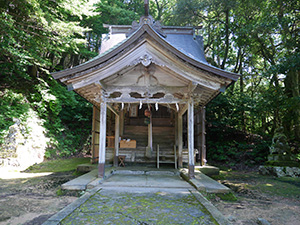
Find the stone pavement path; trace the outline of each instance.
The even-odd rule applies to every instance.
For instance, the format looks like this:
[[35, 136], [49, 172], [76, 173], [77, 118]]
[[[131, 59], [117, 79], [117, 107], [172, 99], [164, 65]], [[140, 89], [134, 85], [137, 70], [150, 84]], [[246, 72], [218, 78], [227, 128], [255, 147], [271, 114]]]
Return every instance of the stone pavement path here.
[[200, 202], [195, 194], [196, 192], [194, 188], [184, 181], [179, 176], [161, 175], [128, 175], [121, 174], [113, 175], [101, 184], [101, 189], [91, 196], [82, 204], [60, 222], [60, 224], [70, 224], [74, 225], [79, 224], [152, 224], [217, 224], [208, 211]]

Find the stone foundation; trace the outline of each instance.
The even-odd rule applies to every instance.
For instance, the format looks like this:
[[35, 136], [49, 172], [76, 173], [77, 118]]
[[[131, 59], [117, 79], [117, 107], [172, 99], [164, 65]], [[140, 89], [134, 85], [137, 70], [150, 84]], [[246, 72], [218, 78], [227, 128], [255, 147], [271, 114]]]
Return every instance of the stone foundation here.
[[259, 169], [259, 173], [262, 175], [272, 175], [278, 177], [300, 177], [300, 168], [298, 167], [287, 167], [269, 166], [260, 166]]

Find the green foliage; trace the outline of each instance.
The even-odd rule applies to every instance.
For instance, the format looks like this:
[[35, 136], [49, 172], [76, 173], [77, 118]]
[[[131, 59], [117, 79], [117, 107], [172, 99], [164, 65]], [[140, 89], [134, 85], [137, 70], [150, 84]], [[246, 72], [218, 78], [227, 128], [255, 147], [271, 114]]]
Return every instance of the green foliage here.
[[46, 161], [39, 164], [36, 164], [30, 167], [25, 171], [28, 172], [35, 173], [48, 172], [66, 172], [76, 170], [77, 166], [81, 164], [89, 163], [91, 159], [87, 158], [70, 158], [68, 159], [59, 159]]
[[231, 192], [229, 193], [218, 193], [215, 195], [221, 199], [221, 200], [231, 202], [235, 202], [237, 201], [237, 197]]
[[220, 171], [221, 175], [220, 179], [214, 177], [214, 179], [221, 180], [221, 182], [230, 187], [234, 191], [241, 194], [246, 193], [251, 193], [253, 189], [258, 195], [263, 193], [263, 196], [281, 196], [287, 198], [295, 199], [300, 198], [300, 178], [283, 177], [279, 178], [275, 178], [272, 176], [259, 175], [257, 172], [233, 171]]
[[299, 1], [249, 1], [195, 0], [191, 1], [177, 0], [174, 15], [176, 25], [185, 25], [204, 26], [198, 32], [204, 36], [204, 49], [208, 62], [217, 67], [241, 74], [240, 80], [229, 88], [225, 94], [218, 97], [209, 107], [215, 110], [215, 122], [251, 133], [272, 135], [277, 127], [283, 125], [290, 142], [300, 143], [300, 113], [299, 90], [300, 86], [299, 77], [299, 29], [295, 28], [300, 24], [299, 11]]
[[262, 176], [264, 177], [259, 177], [257, 180], [259, 181], [249, 187], [252, 189], [257, 190], [263, 193], [267, 194], [271, 196], [273, 195], [285, 197], [295, 199], [300, 198], [300, 178], [281, 177], [281, 178], [268, 177]]
[[1, 110], [0, 119], [0, 143], [1, 145], [2, 138], [5, 132], [8, 128], [10, 126], [14, 123], [13, 118], [19, 118], [23, 122], [26, 118], [27, 114], [26, 114], [30, 106], [22, 94], [14, 92], [13, 90], [6, 89], [2, 91], [0, 89], [0, 99], [1, 97], [0, 106], [0, 112]]
[[[203, 26], [198, 32], [204, 37], [204, 49], [207, 61], [217, 67], [241, 74], [240, 80], [227, 89], [225, 93], [220, 95], [207, 105], [208, 137], [207, 145], [209, 159], [225, 162], [229, 162], [233, 165], [242, 160], [258, 163], [266, 159], [268, 152], [267, 146], [277, 127], [283, 126], [291, 145], [295, 146], [295, 153], [300, 152], [299, 146], [300, 136], [300, 100], [299, 90], [300, 86], [299, 59], [299, 28], [300, 19], [298, 10], [300, 2], [294, 0], [286, 2], [280, 1], [261, 1], [255, 0], [251, 1], [195, 0], [191, 1], [177, 0], [173, 14], [174, 18], [173, 25], [184, 25]], [[254, 133], [260, 135], [255, 137]]]
[[0, 78], [0, 92], [1, 98], [0, 107], [1, 111], [0, 120], [0, 142], [6, 134], [9, 126], [13, 124], [12, 118], [26, 119], [28, 108], [35, 110], [44, 121], [44, 126], [50, 139], [45, 157], [69, 156], [79, 152], [89, 133], [92, 106], [74, 93], [67, 90], [49, 76], [49, 72], [76, 65], [96, 55], [87, 48], [84, 33], [90, 30], [84, 25], [80, 25], [81, 21], [95, 15], [92, 11], [93, 7], [90, 1], [81, 0], [59, 1], [23, 0], [12, 2], [0, 1], [0, 17], [1, 21], [0, 28], [0, 69], [2, 74]]
[[264, 164], [267, 166], [271, 166], [286, 167], [300, 167], [300, 163], [295, 161], [268, 161]]
[[209, 200], [215, 200], [220, 199], [224, 201], [230, 202], [234, 202], [238, 201], [237, 197], [232, 193], [234, 192], [224, 193], [210, 193], [202, 192], [202, 196], [203, 195]]
[[[249, 134], [243, 132], [233, 127], [227, 126], [225, 120], [223, 124], [221, 118], [220, 123], [216, 122], [220, 120], [214, 118], [212, 119], [209, 117], [211, 109], [207, 108], [207, 117], [208, 121], [207, 134], [207, 147], [210, 151], [207, 151], [207, 158], [211, 161], [224, 164], [230, 167], [234, 168], [241, 163], [242, 163], [248, 166], [252, 166], [261, 164], [267, 160], [267, 156], [269, 153], [269, 146], [271, 143], [271, 138], [265, 137], [264, 139], [262, 136]], [[217, 113], [217, 111], [213, 111], [211, 112]]]
[[[194, 0], [190, 1], [180, 0], [156, 0], [150, 2], [150, 12], [156, 20], [160, 20], [167, 25], [182, 25], [203, 26], [203, 28], [195, 31], [204, 36], [204, 49], [208, 62], [217, 67], [241, 74], [240, 80], [227, 89], [226, 94], [221, 94], [207, 106], [208, 136], [207, 144], [209, 157], [217, 161], [234, 163], [244, 159], [249, 163], [259, 163], [266, 159], [270, 138], [278, 126], [283, 126], [291, 144], [295, 148], [294, 153], [299, 155], [300, 123], [299, 70], [300, 66], [299, 41], [299, 1], [254, 1]], [[30, 0], [8, 1], [0, 0], [0, 98], [0, 144], [9, 126], [13, 124], [13, 117], [25, 119], [29, 108], [34, 109], [44, 121], [50, 141], [46, 157], [69, 156], [75, 154], [80, 150], [90, 130], [91, 106], [73, 92], [69, 92], [49, 76], [50, 72], [78, 65], [97, 55], [101, 44], [101, 36], [108, 31], [103, 28], [102, 24], [130, 24], [144, 14], [143, 0], [119, 0], [89, 1], [84, 0], [54, 1]]]

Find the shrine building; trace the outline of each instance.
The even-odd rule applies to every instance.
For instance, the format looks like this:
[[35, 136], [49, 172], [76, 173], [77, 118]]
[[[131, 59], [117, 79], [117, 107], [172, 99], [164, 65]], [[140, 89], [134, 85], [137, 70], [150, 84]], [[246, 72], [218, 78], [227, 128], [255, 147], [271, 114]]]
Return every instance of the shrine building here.
[[76, 67], [53, 73], [52, 76], [93, 104], [92, 143], [92, 163], [98, 163], [98, 177], [104, 177], [105, 164], [123, 165], [127, 163], [140, 164], [154, 164], [159, 168], [163, 163], [173, 164], [175, 168], [187, 166], [189, 170], [189, 176], [193, 178], [197, 151], [201, 166], [206, 164], [205, 128], [205, 106], [221, 92], [238, 79], [239, 75], [220, 69], [208, 64], [204, 56], [202, 36], [196, 35], [197, 28], [189, 27], [163, 26], [148, 14], [147, 6], [144, 15], [140, 19], [138, 24], [135, 20], [131, 25], [104, 25], [110, 32], [103, 37], [100, 53], [98, 56]]

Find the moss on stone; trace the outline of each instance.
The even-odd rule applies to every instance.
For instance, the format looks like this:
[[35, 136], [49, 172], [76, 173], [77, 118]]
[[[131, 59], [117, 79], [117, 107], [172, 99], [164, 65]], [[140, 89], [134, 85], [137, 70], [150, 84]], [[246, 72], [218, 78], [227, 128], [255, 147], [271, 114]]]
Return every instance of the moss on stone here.
[[41, 163], [31, 166], [25, 171], [28, 172], [34, 173], [49, 172], [65, 172], [69, 171], [76, 170], [77, 166], [81, 164], [87, 163], [91, 160], [88, 158], [70, 158], [68, 159], [62, 159], [45, 161]]
[[268, 161], [264, 164], [267, 166], [285, 167], [299, 167], [300, 169], [300, 163], [295, 161]]

